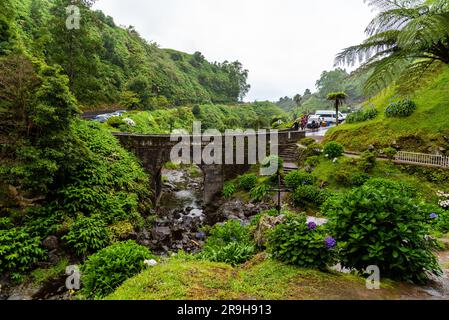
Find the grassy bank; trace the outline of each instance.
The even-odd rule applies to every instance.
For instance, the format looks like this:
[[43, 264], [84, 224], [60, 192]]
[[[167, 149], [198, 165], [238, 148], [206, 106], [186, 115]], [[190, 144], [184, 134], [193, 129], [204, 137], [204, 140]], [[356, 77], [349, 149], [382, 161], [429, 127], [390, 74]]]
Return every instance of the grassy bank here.
[[187, 260], [180, 258], [172, 258], [153, 268], [147, 270], [135, 277], [128, 280], [111, 295], [106, 299], [111, 300], [168, 300], [239, 299], [248, 300], [255, 299], [262, 300], [267, 299], [296, 300], [337, 299], [399, 299], [402, 285], [387, 281], [383, 283], [382, 289], [378, 291], [367, 290], [364, 279], [352, 275], [333, 272], [326, 273], [314, 270], [297, 268], [265, 258], [261, 254], [244, 265], [234, 268], [227, 264]]
[[389, 88], [366, 103], [366, 107], [373, 106], [379, 111], [376, 118], [369, 121], [344, 125], [330, 130], [324, 141], [330, 141], [334, 140], [345, 145], [348, 150], [365, 151], [370, 144], [382, 149], [396, 143], [404, 150], [422, 152], [434, 152], [440, 148], [449, 149], [449, 68], [446, 68], [442, 73], [426, 85], [409, 96], [417, 105], [417, 110], [408, 118], [387, 118], [384, 112], [389, 103], [401, 100], [395, 88]]

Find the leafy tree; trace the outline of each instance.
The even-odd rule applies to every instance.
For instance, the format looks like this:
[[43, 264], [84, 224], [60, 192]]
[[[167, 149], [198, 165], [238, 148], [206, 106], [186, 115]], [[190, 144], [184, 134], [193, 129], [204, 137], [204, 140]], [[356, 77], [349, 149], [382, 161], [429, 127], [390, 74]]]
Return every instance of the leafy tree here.
[[51, 40], [49, 44], [48, 59], [50, 63], [55, 63], [61, 66], [69, 78], [69, 87], [81, 101], [90, 101], [93, 95], [98, 96], [100, 90], [97, 78], [99, 78], [99, 65], [97, 61], [97, 54], [100, 50], [100, 44], [95, 41], [91, 33], [93, 29], [93, 16], [88, 8], [92, 1], [78, 1], [77, 5], [80, 11], [80, 29], [67, 29], [66, 22], [68, 17], [66, 8], [74, 3], [70, 0], [55, 0], [50, 12], [52, 16], [49, 23], [53, 26], [50, 30], [51, 34]]
[[371, 73], [365, 85], [365, 90], [370, 93], [375, 93], [394, 82], [400, 84], [403, 90], [413, 89], [427, 77], [433, 74], [443, 66], [449, 64], [449, 2], [445, 0], [370, 0], [368, 4], [380, 10], [376, 17], [371, 21], [366, 30], [368, 38], [361, 44], [344, 49], [336, 58], [336, 64], [353, 64], [357, 61], [364, 62], [357, 72], [362, 74]]
[[344, 70], [339, 68], [331, 71], [324, 71], [321, 75], [320, 79], [316, 82], [316, 86], [318, 90], [318, 96], [323, 99], [327, 97], [329, 93], [336, 92], [340, 92], [345, 90], [344, 83], [347, 78], [348, 78], [349, 74]]

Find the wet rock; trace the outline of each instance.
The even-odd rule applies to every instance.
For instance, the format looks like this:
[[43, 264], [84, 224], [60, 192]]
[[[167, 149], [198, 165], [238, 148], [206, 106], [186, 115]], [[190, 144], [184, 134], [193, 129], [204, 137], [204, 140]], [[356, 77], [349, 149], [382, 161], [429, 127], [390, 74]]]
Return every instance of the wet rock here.
[[59, 241], [57, 237], [55, 236], [50, 236], [46, 238], [42, 241], [42, 246], [47, 249], [50, 250], [54, 250], [59, 248]]
[[274, 228], [285, 221], [285, 215], [283, 215], [276, 217], [266, 215], [262, 217], [258, 223], [254, 232], [254, 236], [256, 244], [260, 247], [264, 247], [266, 245], [267, 241], [267, 237], [266, 235], [268, 230], [270, 230]]
[[54, 249], [48, 253], [48, 259], [51, 265], [56, 265], [60, 260], [60, 255], [57, 249]]
[[153, 267], [158, 265], [157, 261], [153, 259], [149, 260], [145, 260], [144, 263], [144, 264], [150, 267]]
[[171, 231], [169, 227], [155, 227], [153, 230], [153, 239], [157, 240], [162, 241], [166, 239], [171, 236]]

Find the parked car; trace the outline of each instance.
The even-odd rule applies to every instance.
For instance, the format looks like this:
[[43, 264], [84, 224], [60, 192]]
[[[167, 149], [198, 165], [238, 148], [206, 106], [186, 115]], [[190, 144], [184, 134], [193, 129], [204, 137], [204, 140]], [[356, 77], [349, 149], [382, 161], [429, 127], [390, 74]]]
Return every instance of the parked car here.
[[315, 115], [311, 115], [313, 116], [310, 116], [307, 124], [307, 128], [310, 129], [316, 129], [320, 128], [322, 124], [324, 121], [322, 117]]
[[[336, 111], [328, 110], [318, 110], [320, 111], [316, 111], [315, 115], [321, 117], [326, 122], [335, 124], [337, 121], [337, 115]], [[344, 122], [345, 118], [341, 112], [339, 112], [338, 119], [339, 123], [340, 123]]]

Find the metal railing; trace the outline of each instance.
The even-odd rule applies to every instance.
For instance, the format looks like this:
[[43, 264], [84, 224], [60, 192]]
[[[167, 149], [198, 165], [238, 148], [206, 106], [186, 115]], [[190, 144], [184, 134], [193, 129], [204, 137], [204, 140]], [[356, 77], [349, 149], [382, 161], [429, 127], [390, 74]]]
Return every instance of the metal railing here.
[[403, 163], [407, 163], [419, 165], [449, 169], [449, 157], [440, 155], [408, 152], [401, 151], [396, 154], [395, 158], [395, 162]]

